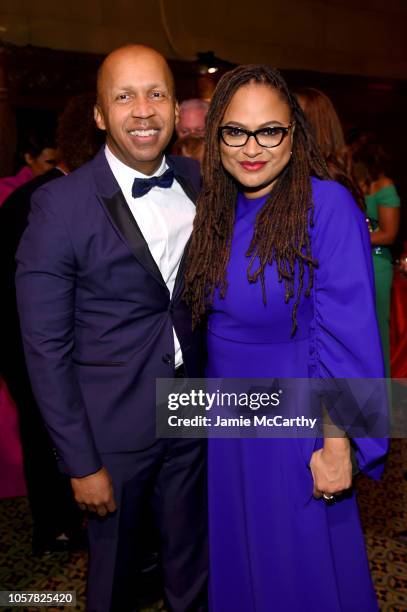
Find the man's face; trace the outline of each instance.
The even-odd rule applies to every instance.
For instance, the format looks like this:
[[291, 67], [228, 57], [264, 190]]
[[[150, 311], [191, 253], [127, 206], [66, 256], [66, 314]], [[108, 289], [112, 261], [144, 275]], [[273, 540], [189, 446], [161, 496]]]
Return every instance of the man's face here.
[[172, 78], [168, 66], [160, 55], [150, 50], [127, 48], [115, 52], [105, 61], [99, 81], [98, 102], [95, 108], [95, 120], [98, 127], [107, 132], [107, 143], [110, 149], [122, 162], [136, 170], [148, 175], [153, 173], [161, 163], [163, 153], [171, 138], [174, 128], [177, 106], [174, 95]]
[[180, 114], [180, 119], [176, 127], [176, 132], [179, 137], [184, 137], [190, 135], [204, 136], [205, 132], [205, 120], [207, 112], [205, 109], [199, 108], [184, 109]]

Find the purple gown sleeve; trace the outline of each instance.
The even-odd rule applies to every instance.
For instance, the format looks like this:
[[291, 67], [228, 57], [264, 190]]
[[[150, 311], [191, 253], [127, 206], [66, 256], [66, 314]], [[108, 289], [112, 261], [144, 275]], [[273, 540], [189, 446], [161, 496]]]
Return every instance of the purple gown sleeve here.
[[[385, 377], [381, 344], [375, 309], [374, 281], [370, 239], [364, 215], [358, 208], [350, 193], [336, 182], [313, 180], [313, 189], [315, 210], [312, 234], [313, 255], [318, 261], [314, 282], [315, 318], [314, 339], [311, 360], [311, 375], [321, 378], [369, 379]], [[353, 438], [357, 448], [356, 456], [361, 470], [375, 478], [380, 477], [388, 447], [387, 438]], [[387, 403], [384, 399], [379, 406], [386, 421]]]

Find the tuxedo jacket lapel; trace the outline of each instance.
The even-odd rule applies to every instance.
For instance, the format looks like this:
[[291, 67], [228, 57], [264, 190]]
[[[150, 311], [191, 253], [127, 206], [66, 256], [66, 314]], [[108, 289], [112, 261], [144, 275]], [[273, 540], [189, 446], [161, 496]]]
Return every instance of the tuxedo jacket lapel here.
[[[168, 290], [160, 271], [150, 251], [147, 243], [108, 164], [103, 147], [93, 160], [95, 176], [98, 192], [98, 197], [105, 209], [119, 235], [129, 247], [141, 265], [162, 285]], [[195, 204], [198, 192], [192, 180], [180, 170], [174, 158], [168, 156], [167, 161], [168, 165], [174, 172], [175, 178], [191, 201]], [[183, 279], [188, 246], [190, 241], [188, 240], [178, 270], [173, 293], [173, 299], [177, 297], [183, 286]]]
[[[173, 164], [171, 158], [166, 160], [168, 164], [174, 171], [175, 178], [191, 201], [195, 204], [198, 196], [198, 192], [192, 182], [189, 178], [177, 171], [177, 167]], [[189, 238], [185, 247], [183, 255], [181, 259], [176, 278], [173, 293], [172, 299], [176, 300], [183, 289], [184, 284], [183, 281], [184, 277], [186, 260], [191, 238]]]
[[175, 173], [175, 178], [179, 184], [180, 184], [183, 189], [185, 193], [194, 204], [196, 204], [197, 195], [198, 195], [191, 181], [186, 177], [180, 174]]
[[147, 243], [108, 164], [103, 147], [91, 163], [94, 163], [94, 173], [98, 195], [98, 198], [102, 205], [121, 239], [126, 243], [139, 263], [168, 291], [166, 285], [159, 269], [150, 251]]
[[144, 267], [158, 282], [166, 287], [166, 285], [159, 269], [150, 251], [147, 243], [127, 203], [120, 189], [112, 198], [102, 197], [104, 205], [115, 225], [117, 229], [128, 245], [137, 259]]

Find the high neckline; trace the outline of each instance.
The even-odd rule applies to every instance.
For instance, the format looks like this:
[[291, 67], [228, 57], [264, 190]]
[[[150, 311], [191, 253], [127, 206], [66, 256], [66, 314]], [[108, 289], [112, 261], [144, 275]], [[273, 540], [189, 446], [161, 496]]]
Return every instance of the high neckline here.
[[247, 198], [244, 194], [239, 192], [237, 198], [235, 215], [236, 221], [243, 218], [251, 222], [252, 218], [256, 216], [258, 212], [262, 207], [267, 199], [269, 194], [258, 198]]

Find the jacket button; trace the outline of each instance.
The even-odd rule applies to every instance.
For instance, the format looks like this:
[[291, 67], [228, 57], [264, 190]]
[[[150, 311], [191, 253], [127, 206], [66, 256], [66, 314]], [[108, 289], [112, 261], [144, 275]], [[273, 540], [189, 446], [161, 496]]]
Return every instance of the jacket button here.
[[169, 365], [172, 364], [173, 359], [171, 354], [167, 353], [162, 356], [162, 361], [167, 364]]

